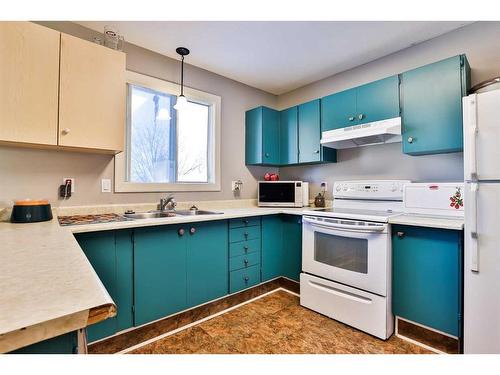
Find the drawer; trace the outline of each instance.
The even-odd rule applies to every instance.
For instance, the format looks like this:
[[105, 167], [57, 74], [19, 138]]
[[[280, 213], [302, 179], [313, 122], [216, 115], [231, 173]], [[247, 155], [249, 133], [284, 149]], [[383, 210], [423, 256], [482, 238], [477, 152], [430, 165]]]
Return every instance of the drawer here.
[[230, 219], [229, 224], [229, 228], [237, 228], [242, 227], [259, 226], [261, 223], [261, 218], [259, 217], [242, 217], [244, 218], [240, 218]]
[[259, 252], [255, 252], [253, 253], [247, 254], [235, 257], [230, 258], [230, 271], [238, 270], [239, 269], [244, 268], [248, 268], [255, 265], [260, 264], [260, 254]]
[[261, 226], [253, 226], [251, 227], [244, 227], [231, 229], [229, 235], [230, 242], [237, 242], [250, 240], [255, 239], [260, 239], [261, 233], [260, 235], [261, 230]]
[[252, 253], [255, 252], [260, 252], [261, 246], [261, 240], [259, 239], [254, 239], [252, 240], [244, 241], [233, 243], [230, 244], [230, 248], [229, 253], [231, 258], [232, 257], [239, 256]]
[[241, 290], [254, 286], [260, 283], [260, 265], [256, 265], [251, 267], [238, 270], [230, 272], [230, 293], [234, 293]]

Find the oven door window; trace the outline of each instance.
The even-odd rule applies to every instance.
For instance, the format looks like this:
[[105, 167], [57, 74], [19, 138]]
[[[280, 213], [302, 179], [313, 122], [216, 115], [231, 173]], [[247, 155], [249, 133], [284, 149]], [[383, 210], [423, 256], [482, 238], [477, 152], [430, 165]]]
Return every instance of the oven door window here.
[[330, 266], [364, 274], [368, 274], [368, 240], [364, 239], [352, 238], [332, 235], [319, 232], [314, 232], [314, 260], [321, 263], [326, 264]]

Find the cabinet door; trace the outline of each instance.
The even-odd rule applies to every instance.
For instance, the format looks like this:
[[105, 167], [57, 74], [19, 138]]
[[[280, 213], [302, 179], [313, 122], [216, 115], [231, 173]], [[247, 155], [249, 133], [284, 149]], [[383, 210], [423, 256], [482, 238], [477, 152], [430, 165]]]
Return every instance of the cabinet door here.
[[63, 146], [118, 151], [122, 151], [124, 147], [126, 101], [125, 66], [125, 54], [66, 34], [61, 34], [60, 82], [59, 127], [59, 145]]
[[393, 311], [395, 315], [443, 332], [459, 337], [460, 331], [462, 272], [461, 231], [405, 226], [394, 226], [392, 238], [393, 256]]
[[298, 107], [294, 106], [280, 112], [280, 165], [294, 164], [298, 163]]
[[245, 164], [250, 165], [261, 164], [262, 162], [262, 106], [245, 112]]
[[29, 22], [0, 22], [0, 141], [19, 142], [53, 145], [57, 145], [58, 97], [60, 32]]
[[280, 215], [262, 216], [262, 261], [261, 265], [262, 269], [262, 281], [266, 281], [281, 276], [283, 273], [283, 253], [282, 230], [282, 223]]
[[78, 344], [77, 331], [74, 331], [39, 342], [16, 350], [8, 353], [11, 354], [77, 354], [78, 348]]
[[298, 109], [299, 139], [299, 162], [302, 163], [317, 162], [321, 160], [321, 149], [320, 142], [321, 134], [320, 111], [320, 100], [318, 99], [299, 105]]
[[279, 112], [275, 110], [266, 107], [262, 107], [262, 128], [263, 132], [262, 136], [263, 142], [263, 164], [275, 165], [279, 165], [280, 161], [280, 154], [279, 123]]
[[356, 114], [356, 89], [355, 88], [333, 94], [325, 97], [321, 99], [321, 112], [322, 116], [321, 120], [322, 124], [322, 131], [326, 131], [354, 125], [357, 123]]
[[189, 233], [188, 237], [187, 256], [187, 305], [190, 307], [221, 297], [228, 294], [228, 225], [227, 221], [213, 221], [202, 223], [191, 223], [185, 228]]
[[[140, 325], [180, 311], [186, 308], [186, 245], [187, 227], [170, 225], [168, 226], [137, 229], [134, 234], [134, 288], [135, 326]], [[180, 229], [186, 229], [185, 234], [181, 235]]]
[[403, 152], [414, 155], [440, 153], [461, 151], [463, 147], [462, 114], [462, 97], [466, 91], [464, 87], [468, 80], [463, 78], [462, 65], [464, 61], [460, 55], [406, 72], [401, 75], [401, 94], [403, 137]]
[[116, 288], [114, 300], [117, 306], [117, 313], [116, 317], [117, 323], [117, 331], [125, 330], [133, 326], [133, 267], [133, 253], [132, 230], [121, 230], [115, 232], [116, 264]]
[[302, 269], [302, 216], [286, 215], [282, 215], [283, 235], [283, 276], [296, 281], [299, 281], [301, 269]]
[[399, 108], [399, 79], [397, 75], [390, 77], [357, 87], [356, 106], [356, 114], [358, 123], [368, 123], [392, 118], [399, 117], [400, 113]]
[[[116, 263], [115, 236], [114, 232], [96, 232], [94, 233], [87, 233], [77, 234], [75, 237], [82, 248], [86, 256], [106, 289], [115, 303], [117, 302], [117, 284]], [[87, 327], [88, 342], [92, 342], [114, 334], [117, 330], [117, 316]], [[118, 314], [120, 313], [118, 305], [117, 307]]]

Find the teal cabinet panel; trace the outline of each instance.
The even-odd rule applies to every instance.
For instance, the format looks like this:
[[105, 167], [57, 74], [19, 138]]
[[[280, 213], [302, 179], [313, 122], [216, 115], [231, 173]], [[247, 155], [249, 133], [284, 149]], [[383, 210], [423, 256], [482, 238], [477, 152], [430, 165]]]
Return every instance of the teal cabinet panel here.
[[245, 161], [246, 165], [262, 164], [263, 145], [262, 144], [262, 107], [259, 107], [245, 112]]
[[393, 269], [393, 313], [398, 316], [457, 337], [461, 337], [462, 291], [462, 231], [394, 225], [392, 229]]
[[[186, 238], [189, 227], [178, 225], [165, 226], [136, 229], [134, 236], [134, 289], [135, 325], [141, 325], [185, 309], [187, 305], [186, 296]], [[180, 232], [181, 228], [185, 231], [183, 236]]]
[[228, 278], [228, 225], [227, 221], [212, 221], [201, 223], [189, 223], [189, 230], [187, 252], [187, 306], [190, 307], [201, 304], [228, 294], [229, 283]]
[[230, 259], [230, 268], [229, 266], [230, 271], [232, 271], [260, 264], [260, 257], [261, 259], [260, 253], [256, 252], [251, 253], [229, 258]]
[[260, 232], [261, 232], [260, 226], [251, 226], [253, 227], [249, 227], [235, 228], [230, 230], [229, 237], [229, 241], [232, 242], [248, 241], [249, 240], [256, 239], [260, 238], [261, 234]]
[[283, 276], [298, 282], [300, 277], [300, 273], [302, 268], [302, 216], [286, 215], [282, 215], [283, 249]]
[[271, 108], [263, 107], [262, 111], [263, 121], [263, 127], [262, 125], [263, 133], [263, 163], [267, 165], [280, 165], [280, 145], [279, 112]]
[[[115, 233], [104, 231], [102, 232], [97, 232], [76, 234], [75, 237], [95, 271], [101, 281], [113, 300], [116, 302], [117, 292], [116, 253], [115, 244]], [[114, 334], [117, 330], [117, 317], [113, 317], [87, 327], [87, 337], [89, 343]]]
[[252, 239], [254, 240], [243, 241], [232, 243], [230, 243], [230, 250], [229, 248], [230, 257], [234, 257], [252, 253], [257, 252], [260, 254], [261, 247], [261, 243], [260, 239]]
[[117, 323], [117, 331], [128, 329], [134, 325], [133, 314], [133, 256], [133, 244], [132, 240], [133, 230], [121, 230], [115, 232], [116, 258], [116, 281], [115, 302], [117, 306], [117, 313], [116, 317]]
[[320, 100], [318, 99], [299, 105], [298, 109], [299, 139], [299, 163], [308, 163], [321, 161], [321, 151], [320, 140], [321, 136], [320, 109]]
[[239, 291], [256, 285], [261, 282], [260, 271], [259, 264], [251, 267], [238, 270], [230, 272], [230, 293], [234, 293]]
[[230, 229], [234, 228], [244, 227], [253, 226], [260, 226], [260, 217], [244, 217], [242, 218], [238, 218], [230, 219], [229, 224]]
[[262, 281], [266, 281], [283, 275], [283, 248], [282, 223], [280, 215], [262, 216], [262, 257], [261, 261], [262, 275]]
[[280, 112], [280, 164], [283, 165], [294, 164], [298, 163], [298, 107], [294, 106]]
[[8, 353], [10, 354], [76, 354], [78, 350], [77, 333], [78, 332], [74, 331], [49, 339], [24, 347]]
[[353, 88], [321, 98], [321, 115], [322, 131], [326, 131], [345, 127], [354, 125], [357, 123], [356, 102], [356, 88]]
[[373, 122], [398, 117], [400, 116], [399, 95], [399, 77], [396, 75], [363, 85], [356, 88], [356, 113], [358, 124]]
[[464, 55], [453, 57], [406, 72], [401, 74], [401, 100], [403, 144], [403, 152], [412, 155], [432, 154], [462, 151], [463, 147], [462, 97], [466, 95], [470, 84], [470, 69]]

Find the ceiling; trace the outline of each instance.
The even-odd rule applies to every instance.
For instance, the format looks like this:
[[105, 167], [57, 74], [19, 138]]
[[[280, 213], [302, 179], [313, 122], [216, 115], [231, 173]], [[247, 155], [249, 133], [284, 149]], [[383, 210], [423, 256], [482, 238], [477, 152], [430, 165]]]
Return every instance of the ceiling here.
[[320, 22], [290, 21], [245, 21], [90, 21], [77, 23], [102, 33], [104, 25], [114, 25], [124, 36], [126, 41], [173, 58], [179, 57], [175, 52], [176, 47], [184, 46], [190, 49], [192, 53], [184, 60], [188, 63], [271, 93], [278, 95], [332, 75], [358, 66], [438, 36], [463, 26], [471, 22], [445, 21], [342, 21]]

